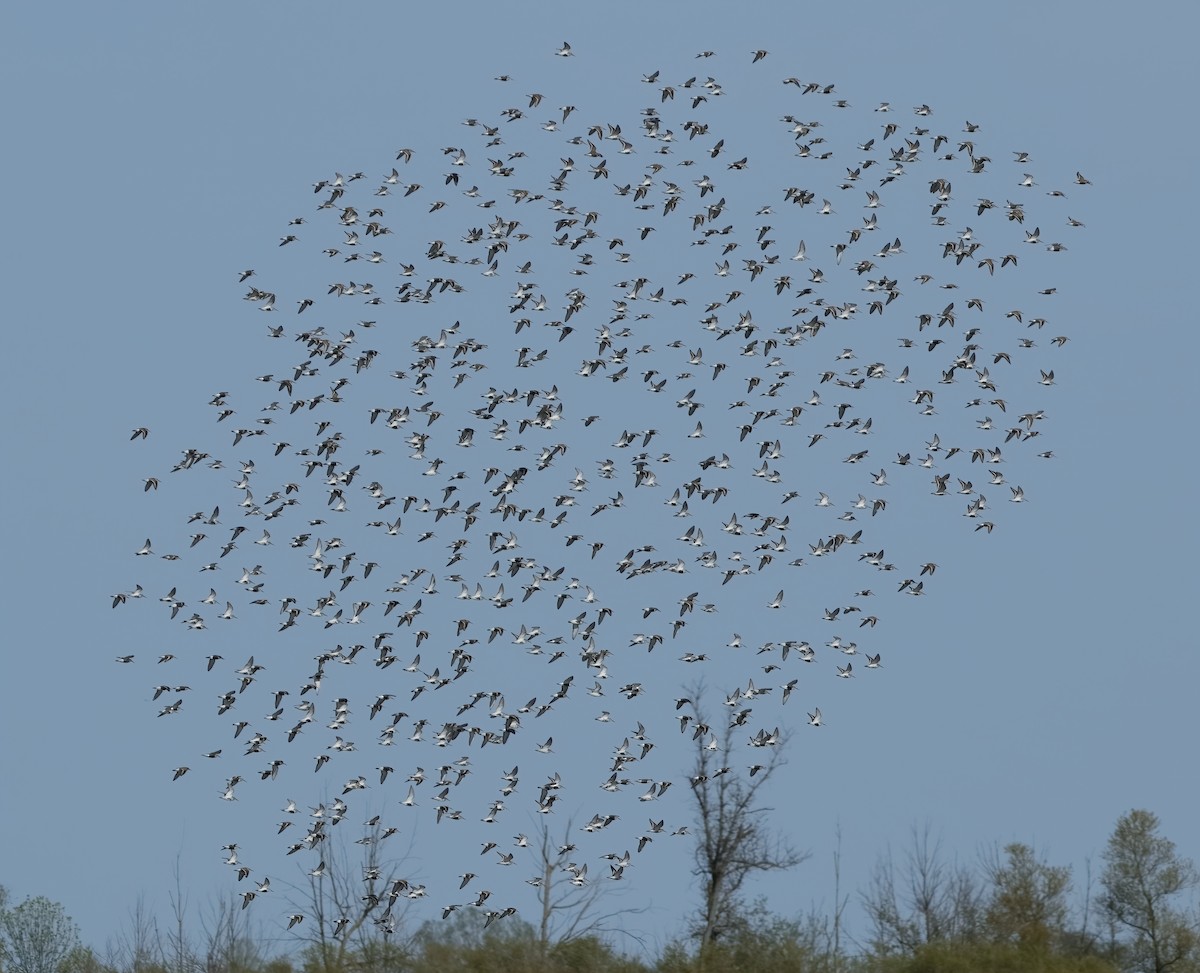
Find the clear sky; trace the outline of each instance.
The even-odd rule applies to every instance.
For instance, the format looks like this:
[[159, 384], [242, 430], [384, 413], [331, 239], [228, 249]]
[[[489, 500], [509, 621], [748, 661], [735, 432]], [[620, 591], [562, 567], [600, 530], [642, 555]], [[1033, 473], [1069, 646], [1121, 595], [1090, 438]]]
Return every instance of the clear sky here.
[[[0, 771], [6, 810], [0, 836], [0, 884], [62, 901], [95, 945], [119, 931], [139, 895], [164, 908], [175, 858], [197, 904], [239, 888], [219, 851], [229, 841], [280, 891], [304, 875], [274, 831], [287, 798], [311, 809], [361, 773], [372, 786], [351, 796], [353, 826], [372, 812], [399, 827], [404, 872], [446, 905], [483, 841], [533, 831], [539, 785], [557, 770], [565, 780], [551, 827], [618, 812], [613, 830], [580, 846], [598, 882], [605, 854], [634, 846], [648, 816], [689, 823], [683, 780], [690, 763], [671, 700], [704, 678], [716, 726], [733, 687], [768, 686], [727, 763], [749, 766], [751, 732], [790, 728], [789, 763], [769, 791], [777, 826], [814, 857], [794, 872], [756, 886], [781, 912], [830, 898], [834, 830], [844, 835], [843, 887], [862, 887], [876, 858], [927, 820], [963, 858], [994, 842], [1028, 841], [1081, 872], [1125, 809], [1149, 807], [1184, 853], [1200, 859], [1196, 634], [1186, 607], [1197, 583], [1191, 365], [1199, 351], [1185, 287], [1193, 267], [1186, 174], [1198, 148], [1191, 109], [1195, 15], [1146, 4], [1118, 17], [1089, 4], [927, 5], [651, 4], [400, 5], [370, 2], [24, 7], [11, 12], [0, 45], [6, 104], [5, 334], [7, 626], [0, 683]], [[647, 906], [634, 922], [651, 942], [674, 934], [691, 893], [687, 839], [663, 834], [626, 872], [624, 902]], [[571, 693], [503, 746], [436, 749], [431, 738], [471, 692], [503, 691], [508, 714], [570, 676]], [[623, 773], [678, 785], [653, 803], [599, 790], [614, 749], [641, 719], [657, 752]], [[405, 809], [406, 775], [469, 754], [473, 777], [447, 800], [465, 819], [435, 824], [432, 779]], [[301, 464], [322, 418], [344, 433], [345, 510]], [[365, 642], [354, 667], [328, 662], [313, 729], [284, 743], [317, 653]], [[477, 369], [452, 369], [453, 335], [422, 395], [413, 342], [459, 321]], [[294, 335], [316, 326], [381, 354], [365, 372], [313, 358]], [[566, 619], [607, 605], [614, 613], [595, 632], [611, 673], [599, 698]], [[489, 515], [493, 489], [518, 465], [534, 470], [513, 501], [546, 512], [544, 524]], [[328, 630], [308, 609], [350, 573], [356, 581], [322, 617], [370, 599], [360, 628]], [[627, 579], [613, 569], [626, 549], [645, 544], [688, 569]], [[528, 906], [527, 867], [499, 869], [483, 858], [494, 904]], [[451, 674], [450, 650], [478, 636], [463, 683], [408, 699], [422, 673]], [[516, 554], [565, 572], [521, 605], [532, 576], [482, 578]], [[670, 492], [693, 477], [731, 490], [719, 503], [691, 498], [692, 519], [668, 520]], [[522, 221], [490, 276], [485, 245], [462, 239], [499, 218]], [[448, 483], [484, 505], [466, 536], [460, 515], [431, 522]], [[267, 668], [227, 715], [215, 711], [249, 655]], [[514, 597], [511, 608], [457, 600], [457, 574]], [[396, 305], [397, 286], [423, 292], [433, 277], [454, 278], [466, 291]], [[610, 383], [618, 361], [583, 379], [579, 364], [628, 346], [628, 378]], [[480, 822], [513, 764], [522, 780], [495, 825]], [[594, 136], [610, 174], [593, 179], [587, 128], [620, 124], [624, 140]], [[266, 523], [270, 494], [295, 480], [303, 503]], [[902, 297], [877, 316], [864, 285], [893, 277]], [[331, 283], [370, 280], [383, 304], [328, 295]], [[304, 573], [316, 544], [337, 535], [330, 578]], [[862, 528], [864, 544], [814, 559], [811, 544]], [[931, 180], [954, 184], [944, 226], [930, 225]], [[523, 394], [488, 417], [471, 416], [489, 387]], [[1038, 439], [1002, 443], [1021, 413], [1039, 411]], [[978, 362], [938, 383], [977, 325]], [[642, 180], [656, 161], [645, 212], [613, 189]], [[517, 432], [520, 419], [560, 403], [553, 430]], [[789, 530], [755, 537], [752, 513], [791, 515]], [[1003, 444], [1000, 485], [968, 452]], [[418, 566], [430, 566], [439, 590], [422, 596], [429, 574], [390, 595], [385, 588]], [[653, 104], [675, 140], [647, 139], [640, 110]], [[705, 330], [708, 300], [724, 330], [752, 310], [754, 335]], [[265, 894], [252, 907], [270, 931], [290, 908]], [[587, 211], [600, 213], [594, 240], [556, 249], [552, 237], [582, 234]], [[419, 498], [398, 538], [366, 522], [395, 520], [407, 495]], [[940, 565], [916, 599], [896, 589], [929, 561]], [[326, 396], [343, 374], [342, 401], [289, 412], [289, 399]], [[387, 631], [399, 663], [376, 669], [374, 636]], [[312, 774], [335, 732], [358, 744]], [[544, 627], [540, 656], [511, 638], [521, 625]], [[331, 209], [319, 210], [336, 177], [363, 171]], [[632, 456], [643, 451], [659, 485], [634, 485]], [[816, 647], [813, 667], [778, 652], [790, 639]], [[838, 259], [832, 247], [874, 215], [879, 222]], [[517, 532], [521, 548], [488, 553], [490, 531]], [[405, 710], [390, 751], [377, 746], [380, 723]], [[293, 631], [277, 632], [287, 594], [304, 610]], [[923, 144], [882, 187], [904, 137]], [[815, 318], [826, 326], [789, 344], [777, 333]], [[169, 472], [187, 447], [210, 453], [194, 470]], [[263, 564], [263, 607], [238, 577]], [[271, 314], [242, 299], [252, 286], [277, 295]], [[554, 199], [579, 207], [579, 223], [556, 227]], [[840, 403], [873, 430], [831, 427]], [[613, 446], [622, 432], [652, 429], [650, 445]], [[346, 728], [326, 729], [343, 695], [354, 711]], [[546, 473], [535, 469], [543, 446], [568, 445]], [[696, 231], [690, 217], [723, 197], [727, 206]], [[637, 632], [667, 637], [652, 653], [628, 644]], [[917, 467], [935, 433], [943, 442], [932, 471]], [[587, 301], [558, 335], [573, 286]], [[419, 597], [424, 607], [412, 630], [393, 623]], [[186, 604], [174, 621], [160, 601], [173, 586]], [[678, 638], [671, 626], [691, 591], [699, 594]], [[486, 698], [462, 720], [493, 729]], [[896, 574], [857, 560], [882, 546]], [[456, 536], [472, 538], [461, 565], [446, 566]], [[383, 430], [390, 409], [413, 410], [403, 430]], [[697, 461], [725, 452], [734, 469], [699, 470]], [[781, 256], [753, 282], [744, 260]], [[366, 712], [376, 693], [396, 694], [373, 723]], [[943, 243], [982, 247], [956, 266]], [[762, 571], [755, 546], [787, 540]], [[512, 313], [518, 282], [533, 283], [527, 309]], [[783, 198], [789, 185], [815, 192], [805, 208]], [[400, 439], [429, 431], [424, 461]], [[933, 416], [911, 401], [919, 389], [935, 389]], [[366, 236], [375, 204], [392, 234]], [[631, 331], [598, 352], [597, 328]], [[273, 738], [260, 754], [242, 755], [256, 730]], [[1024, 224], [1004, 219], [1007, 200], [1027, 204]], [[930, 497], [936, 472], [949, 474], [949, 497]], [[704, 527], [703, 546], [677, 540], [689, 525]], [[219, 550], [237, 524], [247, 526], [228, 558]], [[837, 636], [861, 645], [852, 657], [826, 645]], [[220, 504], [219, 526], [186, 522]], [[273, 758], [286, 759], [276, 781], [258, 779]], [[961, 514], [982, 491], [989, 505], [973, 519]], [[320, 372], [279, 388], [307, 360]], [[434, 239], [462, 262], [428, 259]], [[519, 151], [509, 178], [488, 165]], [[377, 512], [369, 483], [398, 502]], [[821, 124], [797, 136], [781, 116]], [[262, 721], [284, 687], [283, 719]], [[337, 225], [344, 205], [358, 208], [357, 226]], [[244, 475], [262, 512], [246, 514]], [[621, 491], [627, 507], [590, 513]], [[886, 498], [878, 517], [852, 503]], [[694, 247], [706, 227], [735, 229]], [[266, 430], [232, 447], [235, 428]], [[671, 181], [683, 200], [664, 218]], [[675, 405], [694, 387], [695, 416]], [[689, 142], [686, 119], [711, 126]], [[145, 597], [109, 606], [140, 583]], [[737, 511], [743, 536], [720, 530]], [[219, 800], [235, 773], [238, 801]], [[899, 236], [904, 253], [874, 256]], [[985, 366], [1002, 391], [977, 385]]]

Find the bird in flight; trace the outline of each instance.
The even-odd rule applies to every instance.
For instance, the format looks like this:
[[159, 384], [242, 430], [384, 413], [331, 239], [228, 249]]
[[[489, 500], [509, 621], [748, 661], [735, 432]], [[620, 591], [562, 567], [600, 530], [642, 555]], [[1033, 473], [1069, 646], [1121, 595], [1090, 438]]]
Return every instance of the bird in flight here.
[[[234, 366], [269, 359], [209, 398], [207, 432], [158, 465], [137, 449], [149, 537], [131, 552], [140, 577], [120, 583], [113, 619], [143, 611], [120, 665], [148, 652], [185, 675], [135, 690], [148, 702], [163, 737], [203, 724], [205, 757], [240, 763], [212, 781], [214, 813], [243, 811], [237, 790], [311, 787], [309, 823], [292, 799], [262, 833], [263, 856], [299, 854], [309, 877], [324, 877], [326, 829], [372, 806], [367, 842], [384, 842], [412, 814], [440, 835], [484, 828], [515, 812], [557, 822], [577, 805], [593, 816], [564, 853], [571, 885], [635, 878], [658, 833], [687, 834], [679, 787], [695, 758], [723, 760], [733, 743], [767, 754], [784, 745], [796, 695], [811, 727], [828, 726], [815, 702], [825, 685], [862, 691], [847, 655], [862, 653], [866, 670], [904, 667], [902, 596], [939, 597], [932, 532], [961, 533], [980, 555], [1027, 510], [1024, 486], [1010, 486], [1010, 508], [981, 492], [1051, 472], [1054, 397], [1069, 393], [1068, 314], [1054, 274], [1084, 222], [1070, 215], [1093, 184], [1079, 172], [1041, 171], [1037, 153], [989, 143], [983, 122], [947, 123], [934, 106], [853, 108], [830, 78], [803, 78], [764, 48], [734, 58], [724, 79], [665, 64], [627, 77], [646, 108], [629, 112], [613, 71], [602, 88], [575, 74], [593, 55], [562, 47], [487, 70], [501, 99], [435, 131], [439, 118], [414, 120], [403, 148], [374, 169], [320, 174], [302, 190], [308, 208], [260, 231], [264, 260], [236, 275], [253, 336], [228, 356]], [[519, 834], [511, 850], [457, 839], [427, 894], [445, 894], [442, 916], [487, 903], [486, 923], [514, 914], [508, 865], [535, 859], [539, 841]], [[426, 898], [423, 884], [367, 868], [362, 896], [388, 933], [393, 903]], [[695, 671], [721, 679], [728, 718], [704, 714]], [[630, 802], [657, 802], [651, 830], [635, 827]], [[269, 878], [240, 893], [243, 909], [269, 902]], [[220, 652], [244, 637], [255, 653], [237, 669]], [[902, 549], [889, 525], [906, 520], [923, 524]], [[695, 55], [719, 74], [723, 59], [708, 49]], [[731, 101], [748, 122], [729, 125]]]

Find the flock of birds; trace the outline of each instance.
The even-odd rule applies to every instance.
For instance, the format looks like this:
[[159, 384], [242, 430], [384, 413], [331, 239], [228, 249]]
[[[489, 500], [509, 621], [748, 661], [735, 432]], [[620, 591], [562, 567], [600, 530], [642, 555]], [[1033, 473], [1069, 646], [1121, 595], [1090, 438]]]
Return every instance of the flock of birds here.
[[[1021, 480], [1054, 454], [1041, 438], [1065, 336], [1053, 324], [1055, 262], [1083, 223], [1071, 215], [1087, 177], [1036, 175], [1029, 151], [987, 153], [980, 124], [940, 125], [931, 106], [853, 108], [830, 83], [775, 75], [763, 50], [750, 53], [734, 93], [707, 72], [714, 52], [697, 54], [704, 72], [669, 84], [658, 70], [641, 77], [644, 106], [634, 118], [603, 117], [502, 74], [494, 84], [502, 108], [464, 120], [452, 145], [401, 149], [379, 179], [360, 171], [321, 178], [264, 263], [238, 274], [254, 319], [278, 345], [278, 366], [241, 390], [211, 396], [215, 435], [142, 481], [148, 496], [182, 495], [203, 508], [158, 525], [132, 553], [151, 577], [113, 595], [113, 608], [144, 603], [172, 627], [145, 627], [147, 641], [178, 631], [152, 668], [154, 713], [219, 731], [197, 767], [232, 767], [212, 796], [237, 802], [245, 786], [271, 788], [281, 851], [305, 854], [310, 877], [326, 872], [326, 841], [340, 821], [363, 825], [376, 862], [387, 839], [450, 827], [463, 872], [411, 856], [396, 874], [365, 868], [367, 910], [385, 932], [396, 928], [397, 906], [433, 895], [445, 914], [478, 907], [490, 922], [518, 911], [510, 867], [537, 851], [536, 824], [574, 822], [556, 855], [571, 886], [629, 878], [660, 836], [687, 835], [689, 776], [699, 748], [717, 773], [758, 773], [794, 722], [821, 728], [832, 679], [880, 678], [888, 609], [931, 590], [938, 564], [890, 551], [907, 537], [890, 519], [933, 520], [986, 537], [1027, 497]], [[247, 867], [233, 842], [223, 852], [248, 905], [272, 891], [264, 869]], [[779, 120], [751, 129], [754, 106], [787, 103]], [[158, 438], [141, 426], [130, 436], [145, 450]], [[688, 690], [719, 686], [722, 706]], [[280, 797], [314, 787], [326, 789], [309, 801]], [[139, 652], [117, 659], [144, 672]]]

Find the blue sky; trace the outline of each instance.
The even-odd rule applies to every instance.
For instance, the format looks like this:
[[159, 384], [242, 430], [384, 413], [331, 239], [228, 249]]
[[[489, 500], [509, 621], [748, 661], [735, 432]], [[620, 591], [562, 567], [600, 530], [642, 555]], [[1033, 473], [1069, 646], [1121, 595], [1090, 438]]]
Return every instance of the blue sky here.
[[[330, 281], [374, 279], [387, 302], [357, 342], [395, 349], [348, 391], [355, 409], [411, 403], [387, 373], [411, 365], [411, 339], [454, 323], [489, 343], [467, 393], [453, 400], [444, 363], [436, 382], [447, 468], [478, 470], [518, 464], [466, 411], [487, 386], [565, 390], [555, 496], [580, 468], [589, 485], [564, 528], [608, 540], [602, 558], [664, 531], [661, 502], [706, 454], [739, 456], [734, 501], [703, 516], [756, 509], [795, 488], [788, 555], [743, 585], [702, 570], [626, 582], [605, 567], [597, 593], [614, 610], [613, 685], [597, 700], [573, 645], [557, 670], [501, 637], [493, 655], [477, 649], [476, 687], [504, 687], [509, 712], [574, 671], [579, 685], [550, 718], [521, 730], [518, 754], [472, 752], [477, 789], [460, 823], [402, 819], [410, 873], [440, 895], [490, 826], [479, 823], [500, 772], [520, 763], [523, 788], [497, 828], [529, 832], [537, 784], [555, 769], [594, 767], [647, 712], [674, 734], [672, 698], [703, 673], [712, 709], [763, 662], [725, 642], [807, 639], [819, 648], [819, 676], [785, 668], [759, 678], [803, 677], [792, 702], [760, 718], [794, 728], [788, 764], [769, 792], [778, 823], [813, 859], [756, 890], [796, 905], [831, 899], [831, 845], [839, 823], [845, 840], [843, 887], [864, 885], [875, 857], [927, 820], [960, 857], [996, 842], [1028, 841], [1081, 871], [1125, 809], [1151, 808], [1186, 855], [1200, 857], [1194, 819], [1200, 788], [1187, 756], [1196, 731], [1196, 640], [1186, 606], [1195, 582], [1188, 364], [1198, 350], [1184, 287], [1191, 266], [1185, 178], [1197, 144], [1184, 102], [1196, 81], [1179, 16], [1108, 17], [1085, 5], [813, 9], [770, 3], [736, 13], [719, 4], [433, 8], [363, 2], [345, 10], [306, 4], [20, 8], [0, 41], [8, 104], [5, 384], [11, 461], [5, 483], [9, 628], [0, 687], [5, 723], [0, 759], [9, 811], [0, 841], [0, 881], [14, 893], [61, 899], [94, 944], [117, 932], [139, 895], [163, 904], [176, 855], [196, 903], [235, 888], [218, 849], [233, 840], [278, 887], [302, 875], [271, 835], [286, 797], [312, 807], [382, 760], [363, 710], [378, 691], [405, 710], [409, 681], [379, 686], [369, 664], [346, 678], [362, 755], [313, 776], [316, 734], [297, 752], [281, 744], [245, 759], [214, 704], [248, 654], [269, 667], [260, 692], [302, 683], [327, 634], [276, 632], [276, 609], [237, 601], [237, 620], [186, 633], [156, 601], [177, 581], [190, 613], [211, 585], [198, 569], [238, 520], [239, 464], [253, 457], [265, 481], [303, 477], [294, 456], [272, 457], [274, 433], [232, 449], [229, 431], [287, 393], [255, 380], [306, 360], [291, 336], [302, 323], [342, 332], [357, 319], [325, 293]], [[947, 228], [928, 227], [927, 159], [882, 193], [878, 237], [902, 236], [900, 318], [864, 314], [794, 350], [787, 402], [807, 400], [822, 370], [885, 361], [889, 375], [932, 368], [921, 347], [903, 360], [895, 340], [922, 310], [958, 302], [957, 344], [969, 322], [1009, 335], [1001, 307], [1048, 309], [1014, 398], [1046, 411], [1044, 462], [1027, 446], [989, 493], [997, 530], [984, 536], [959, 516], [967, 498], [930, 498], [928, 480], [891, 463], [931, 432], [966, 443], [986, 409], [962, 410], [971, 380], [960, 380], [944, 416], [920, 417], [891, 381], [863, 394], [878, 428], [862, 465], [840, 463], [859, 437], [825, 430], [834, 391], [792, 431], [759, 426], [742, 446], [728, 403], [762, 359], [742, 363], [700, 325], [699, 297], [682, 312], [662, 304], [630, 343], [671, 382], [658, 398], [645, 390], [634, 353], [625, 385], [574, 376], [588, 332], [608, 322], [613, 280], [645, 276], [670, 293], [680, 273], [695, 268], [697, 295], [725, 292], [712, 268], [728, 258], [744, 290], [758, 226], [771, 224], [795, 290], [814, 266], [855, 289], [851, 270], [827, 248], [864, 217], [864, 190], [835, 189], [859, 142], [881, 134], [883, 100], [903, 135], [917, 125], [986, 147], [993, 198], [1029, 200], [1025, 227], [976, 211], [962, 151], [947, 167], [956, 195]], [[678, 129], [689, 75], [714, 76], [726, 90], [701, 108], [728, 146], [707, 161], [680, 131], [669, 162], [700, 154], [696, 166], [657, 175], [678, 183], [694, 211], [701, 174], [711, 175], [737, 226], [738, 251], [694, 250], [679, 223], [637, 241], [640, 216], [611, 190], [653, 161], [637, 116], [670, 83], [678, 92], [660, 111]], [[538, 324], [515, 340], [507, 314], [516, 263], [533, 258], [538, 286], [560, 308], [576, 252], [546, 247], [547, 203], [511, 204], [469, 116], [504, 126], [505, 149], [529, 151], [518, 184], [544, 193], [563, 156], [575, 157], [570, 199], [602, 213], [587, 311], [564, 353]], [[391, 305], [400, 265], [449, 227], [448, 245], [509, 212], [541, 230], [495, 279], [456, 266], [468, 293], [459, 304]], [[319, 252], [343, 237], [312, 185], [361, 170], [372, 188], [395, 164], [453, 219], [414, 204], [379, 246], [389, 260], [365, 274]], [[857, 517], [907, 573], [928, 560], [941, 565], [922, 599], [898, 596], [891, 575], [865, 576], [852, 555], [789, 569], [859, 493], [890, 499], [880, 518]], [[596, 470], [617, 432], [654, 427], [687, 474], [658, 462], [659, 492], [623, 485], [631, 509], [624, 521], [583, 513], [612, 494]], [[637, 920], [650, 940], [675, 932], [690, 887], [686, 839], [662, 837], [649, 867], [629, 869], [626, 900], [649, 906]], [[220, 574], [218, 612], [253, 557], [269, 567], [272, 606], [291, 588], [311, 599], [329, 585], [295, 574], [294, 519], [252, 521]], [[936, 246], [968, 227], [1021, 257], [1020, 275], [975, 276], [986, 310], [964, 310], [969, 290], [919, 297], [915, 272], [954, 280]], [[862, 587], [876, 588], [881, 624], [856, 636], [885, 666], [838, 681], [827, 639], [841, 631], [820, 616]], [[415, 519], [383, 576], [429, 562], [440, 578], [426, 628], [460, 616], [442, 554], [453, 529], [438, 523], [436, 560], [417, 547]], [[628, 656], [626, 633], [670, 630], [678, 599], [694, 590], [720, 607], [650, 655]], [[606, 140], [612, 179], [592, 180], [585, 146], [561, 145], [570, 133], [618, 121], [637, 151], [626, 159]], [[412, 766], [439, 764], [428, 742], [387, 754], [398, 775], [355, 805], [394, 817]], [[833, 170], [801, 169], [777, 117], [821, 118]], [[188, 547], [186, 514], [218, 502], [225, 512], [206, 547], [175, 564], [133, 555], [150, 534], [157, 554]], [[754, 482], [750, 443], [786, 436], [780, 486]], [[321, 525], [303, 530], [374, 546], [356, 481], [352, 527]], [[651, 777], [680, 780], [688, 753], [664, 732]], [[688, 442], [675, 400], [695, 386], [707, 438]], [[225, 460], [224, 471], [167, 472], [191, 444]], [[599, 806], [581, 780], [555, 812], [555, 828]], [[442, 496], [419, 482], [413, 462], [397, 459], [388, 493]], [[623, 804], [618, 853], [637, 840], [645, 815], [630, 789]], [[476, 526], [470, 563], [488, 568], [486, 530], [553, 536], [508, 522]], [[159, 720], [152, 686], [191, 684], [179, 715]], [[762, 298], [757, 338], [802, 319]], [[675, 338], [706, 351], [694, 381], [680, 380]], [[822, 188], [801, 219], [778, 190], [805, 181]], [[469, 150], [459, 188], [443, 185], [449, 146]], [[474, 629], [536, 621], [533, 611], [499, 619], [472, 604]], [[495, 879], [496, 901], [524, 903], [516, 869]], [[479, 441], [469, 464], [446, 436], [471, 423]], [[254, 283], [280, 296], [274, 315], [240, 299]], [[513, 347], [553, 350], [547, 365], [518, 370]], [[460, 191], [474, 182], [497, 206], [474, 217]], [[215, 431], [211, 398], [221, 390], [238, 413]], [[289, 909], [265, 896], [253, 906], [266, 929]], [[257, 772], [272, 754], [288, 760], [279, 780], [260, 785]], [[1068, 244], [1058, 255], [1019, 237], [1041, 218], [1042, 240]], [[557, 133], [538, 128], [566, 103], [580, 112]], [[673, 795], [654, 815], [685, 824], [690, 811]], [[807, 95], [780, 81], [836, 83], [834, 96]], [[619, 231], [630, 269], [615, 269], [605, 238]], [[595, 569], [553, 543], [566, 576]], [[235, 803], [219, 801], [225, 778], [247, 776]], [[648, 695], [629, 702], [614, 690], [636, 677]], [[679, 664], [683, 651], [712, 652], [711, 666]], [[764, 608], [782, 586], [787, 623]], [[714, 361], [731, 362], [718, 390], [706, 373]], [[145, 603], [108, 606], [138, 583]], [[323, 496], [312, 490], [303, 516], [322, 517]], [[871, 491], [867, 473], [884, 467], [891, 485]], [[812, 214], [828, 195], [836, 231]], [[789, 264], [797, 237], [807, 239], [809, 260]], [[527, 111], [519, 124], [496, 120], [508, 105]], [[828, 727], [805, 726], [810, 707], [821, 706]], [[661, 613], [643, 626], [639, 609], [661, 599]], [[532, 748], [553, 732], [558, 759]], [[203, 671], [208, 653], [224, 655], [216, 675]], [[418, 150], [411, 165], [394, 162], [400, 146]], [[287, 340], [268, 339], [266, 324], [287, 326]], [[1018, 483], [1030, 502], [1004, 503]], [[805, 448], [816, 430], [837, 441]], [[317, 699], [326, 720], [336, 691]], [[265, 526], [272, 547], [250, 547]], [[296, 300], [319, 300], [297, 320]]]

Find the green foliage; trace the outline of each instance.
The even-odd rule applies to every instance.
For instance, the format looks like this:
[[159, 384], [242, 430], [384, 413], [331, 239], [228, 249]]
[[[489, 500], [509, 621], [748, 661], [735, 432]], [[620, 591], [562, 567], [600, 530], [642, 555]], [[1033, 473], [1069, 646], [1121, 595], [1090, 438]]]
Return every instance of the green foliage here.
[[1049, 949], [1055, 933], [1065, 926], [1068, 913], [1067, 894], [1071, 886], [1071, 871], [1069, 867], [1054, 867], [1038, 858], [1033, 848], [1020, 842], [1004, 847], [1004, 859], [998, 857], [984, 865], [991, 887], [984, 914], [984, 924], [991, 938], [998, 942], [1017, 944], [1025, 948], [1043, 951]]
[[8, 973], [57, 973], [62, 963], [71, 955], [78, 943], [78, 929], [60, 904], [43, 897], [28, 898], [14, 908], [0, 910], [0, 950]]
[[668, 944], [663, 950], [654, 968], [657, 973], [691, 973], [695, 967], [695, 962], [686, 944], [679, 941], [675, 941]]
[[117, 973], [113, 968], [99, 959], [90, 947], [82, 946], [76, 946], [66, 957], [58, 967], [58, 973]]
[[1194, 917], [1189, 917], [1175, 904], [1181, 893], [1195, 886], [1200, 878], [1193, 863], [1177, 853], [1173, 842], [1158, 833], [1159, 820], [1151, 811], [1135, 809], [1120, 817], [1103, 855], [1106, 866], [1100, 881], [1104, 889], [1103, 908], [1111, 921], [1128, 932], [1125, 948], [1125, 967], [1140, 973], [1173, 973], [1200, 968], [1200, 929]]
[[476, 911], [463, 911], [446, 920], [434, 920], [424, 923], [413, 937], [408, 969], [412, 973], [647, 973], [644, 964], [621, 955], [609, 944], [597, 936], [579, 936], [545, 948], [531, 924], [510, 917], [487, 927], [484, 917]]
[[883, 958], [873, 968], [875, 973], [1117, 973], [1117, 969], [1099, 957], [1054, 953], [1026, 948], [1017, 944], [976, 942], [972, 943], [934, 943], [921, 945], [912, 956]]
[[766, 900], [761, 898], [751, 903], [735, 902], [727, 914], [726, 925], [720, 929], [716, 938], [692, 953], [681, 943], [669, 944], [655, 966], [656, 973], [736, 973], [751, 971], [755, 973], [836, 973], [845, 967], [833, 950], [833, 938], [825, 918], [813, 915], [802, 918], [781, 916], [771, 911]]
[[[366, 940], [354, 946], [335, 941], [323, 943], [312, 943], [305, 948], [300, 958], [300, 970], [304, 973], [402, 973], [412, 968], [408, 952], [402, 944], [381, 937]], [[270, 973], [274, 969], [282, 973], [289, 973], [293, 968], [286, 959], [276, 959], [256, 970], [246, 970], [239, 973]]]
[[640, 962], [617, 954], [611, 946], [595, 936], [585, 936], [552, 947], [548, 955], [546, 969], [574, 973], [644, 973], [645, 967]]

